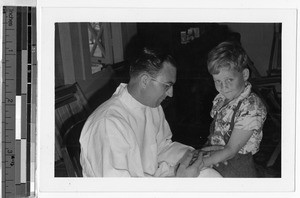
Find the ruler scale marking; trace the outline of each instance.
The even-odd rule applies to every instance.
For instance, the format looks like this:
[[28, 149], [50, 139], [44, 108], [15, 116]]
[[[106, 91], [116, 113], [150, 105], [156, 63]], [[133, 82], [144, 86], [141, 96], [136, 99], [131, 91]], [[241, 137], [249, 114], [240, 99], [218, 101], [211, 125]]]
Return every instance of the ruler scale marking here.
[[[14, 112], [14, 106], [12, 105], [10, 106], [4, 106], [5, 109], [3, 119], [5, 120], [4, 125], [4, 132], [5, 136], [3, 138], [5, 141], [3, 149], [5, 153], [4, 152], [5, 164], [1, 167], [3, 167], [3, 175], [5, 180], [2, 191], [4, 196], [15, 196], [15, 186], [10, 184], [14, 183], [15, 178], [14, 177], [15, 172], [14, 169], [15, 154], [14, 145], [12, 145], [14, 138], [14, 131], [5, 129], [14, 129], [14, 120], [12, 119], [14, 115], [12, 115]], [[12, 8], [7, 8], [3, 13], [7, 21], [4, 26], [3, 31], [5, 36], [4, 39], [11, 41], [10, 46], [7, 46], [8, 43], [5, 43], [5, 52], [3, 55], [5, 61], [9, 60], [10, 65], [15, 65], [16, 61], [13, 56], [6, 57], [7, 52], [16, 52], [16, 47], [14, 42], [13, 42], [16, 38], [16, 31], [10, 31], [8, 35], [6, 29], [16, 29], [16, 10]], [[14, 85], [14, 80], [11, 80], [9, 86], [5, 86], [3, 87], [4, 97], [3, 99], [6, 103], [14, 100], [14, 90], [12, 85]], [[5, 85], [7, 85], [7, 80], [11, 78], [15, 73], [14, 67], [12, 67], [7, 72], [5, 67], [3, 67], [3, 72], [5, 76], [4, 81]], [[8, 92], [12, 95], [8, 96], [6, 95], [7, 89], [12, 90]], [[9, 78], [6, 77], [9, 76]]]
[[2, 117], [2, 171], [2, 197], [26, 197], [34, 194], [35, 150], [35, 137], [36, 133], [35, 129], [36, 113], [36, 82], [36, 73], [37, 75], [36, 66], [36, 8], [26, 7], [3, 6], [3, 50], [2, 59], [3, 71], [2, 102], [3, 106]]

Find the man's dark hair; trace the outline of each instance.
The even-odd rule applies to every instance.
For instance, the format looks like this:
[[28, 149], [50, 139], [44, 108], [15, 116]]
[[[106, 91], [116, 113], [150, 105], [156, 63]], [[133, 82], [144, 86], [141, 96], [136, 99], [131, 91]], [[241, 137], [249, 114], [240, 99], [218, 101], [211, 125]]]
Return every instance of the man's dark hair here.
[[157, 77], [156, 76], [162, 68], [164, 62], [169, 63], [175, 67], [176, 67], [176, 63], [172, 56], [168, 54], [164, 53], [158, 49], [150, 48], [146, 48], [145, 46], [141, 52], [138, 57], [130, 66], [130, 72], [129, 70], [130, 77], [135, 77], [144, 72], [146, 72], [153, 77]]

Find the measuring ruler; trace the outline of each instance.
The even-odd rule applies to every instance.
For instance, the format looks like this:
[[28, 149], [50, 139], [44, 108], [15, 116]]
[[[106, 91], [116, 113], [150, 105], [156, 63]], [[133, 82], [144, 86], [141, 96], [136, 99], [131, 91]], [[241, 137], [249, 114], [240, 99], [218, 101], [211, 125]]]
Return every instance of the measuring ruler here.
[[35, 164], [35, 138], [36, 132], [35, 128], [36, 118], [36, 77], [37, 73], [36, 66], [36, 9], [32, 7], [23, 7], [5, 6], [3, 9], [3, 46], [2, 69], [2, 77], [3, 81], [2, 86], [2, 197], [25, 197], [34, 196]]

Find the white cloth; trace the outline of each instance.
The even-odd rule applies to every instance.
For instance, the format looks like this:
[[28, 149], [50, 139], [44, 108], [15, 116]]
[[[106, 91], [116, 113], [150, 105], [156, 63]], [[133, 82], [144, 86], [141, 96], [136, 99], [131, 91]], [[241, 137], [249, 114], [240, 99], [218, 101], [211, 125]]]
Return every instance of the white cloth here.
[[214, 169], [212, 168], [206, 168], [202, 170], [201, 169], [199, 176], [197, 177], [204, 178], [222, 178], [221, 174]]
[[121, 84], [111, 98], [96, 109], [88, 119], [83, 128], [80, 139], [81, 149], [80, 161], [83, 169], [83, 176], [88, 177], [139, 177], [152, 176], [157, 177], [170, 176], [174, 176], [174, 166], [187, 150], [192, 148], [177, 142], [171, 142], [172, 133], [169, 126], [165, 118], [162, 107], [152, 108], [143, 105], [136, 100], [128, 93], [126, 84]]

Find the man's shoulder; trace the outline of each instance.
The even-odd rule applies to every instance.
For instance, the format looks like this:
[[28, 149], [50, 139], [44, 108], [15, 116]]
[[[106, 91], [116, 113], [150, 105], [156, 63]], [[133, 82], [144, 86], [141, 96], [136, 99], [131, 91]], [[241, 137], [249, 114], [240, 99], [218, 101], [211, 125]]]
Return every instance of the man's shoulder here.
[[122, 101], [117, 97], [113, 97], [111, 98], [100, 105], [92, 114], [100, 116], [98, 115], [106, 116], [110, 114], [119, 114], [125, 111], [124, 106], [122, 103]]

